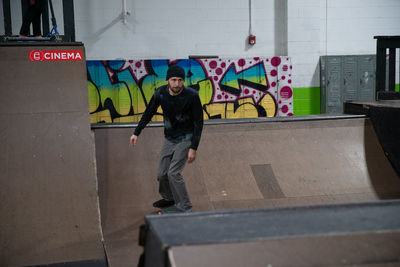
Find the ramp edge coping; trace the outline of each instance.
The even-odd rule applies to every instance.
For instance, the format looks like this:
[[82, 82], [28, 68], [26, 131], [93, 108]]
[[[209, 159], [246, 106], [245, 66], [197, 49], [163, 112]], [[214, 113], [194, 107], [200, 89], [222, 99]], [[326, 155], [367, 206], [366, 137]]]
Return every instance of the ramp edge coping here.
[[[305, 116], [283, 117], [261, 118], [255, 118], [233, 119], [219, 119], [205, 120], [204, 123], [206, 125], [229, 124], [252, 123], [278, 122], [306, 121], [323, 120], [333, 120], [346, 119], [367, 118], [367, 115], [360, 115], [338, 114], [334, 115], [330, 114], [328, 115], [309, 115]], [[91, 125], [91, 129], [116, 128], [130, 128], [137, 127], [138, 123], [96, 123]], [[147, 125], [147, 127], [158, 127], [163, 126], [163, 122], [152, 122]]]

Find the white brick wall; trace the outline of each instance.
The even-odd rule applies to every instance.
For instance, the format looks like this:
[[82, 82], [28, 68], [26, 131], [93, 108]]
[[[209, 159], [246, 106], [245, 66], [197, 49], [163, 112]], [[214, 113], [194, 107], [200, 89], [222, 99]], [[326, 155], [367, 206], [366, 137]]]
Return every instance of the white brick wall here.
[[76, 39], [85, 42], [88, 59], [143, 58], [186, 58], [190, 55], [218, 55], [222, 57], [264, 56], [274, 55], [274, 10], [273, 1], [252, 0], [253, 10], [253, 31], [257, 36], [257, 43], [253, 48], [246, 45], [249, 28], [249, 0], [232, 0], [228, 1], [218, 0], [155, 0], [137, 1], [127, 0], [128, 9], [131, 13], [127, 26], [117, 19], [122, 10], [122, 1], [93, 0], [75, 1], [76, 23]]
[[[294, 67], [293, 72], [294, 87], [300, 87], [319, 86], [319, 70], [318, 63], [320, 55], [376, 54], [376, 41], [373, 37], [377, 35], [400, 35], [400, 0], [304, 0], [300, 1], [296, 0], [288, 0], [288, 16], [289, 56], [291, 56]], [[398, 77], [398, 70], [396, 74]]]
[[288, 55], [292, 58], [293, 70], [293, 87], [300, 87], [319, 86], [319, 80], [318, 82], [319, 73], [318, 64], [320, 55], [325, 53], [325, 1], [311, 0], [304, 1], [288, 0]]
[[[285, 0], [252, 0], [252, 24], [253, 32], [258, 38], [255, 46], [246, 45], [249, 32], [249, 0], [126, 0], [128, 10], [131, 14], [126, 25], [121, 22], [123, 0], [74, 0], [75, 12], [76, 39], [86, 45], [86, 54], [88, 59], [123, 59], [143, 58], [147, 59], [166, 58], [186, 58], [190, 55], [217, 55], [221, 57], [232, 57], [273, 56], [279, 49], [276, 35], [287, 27], [288, 35], [288, 55], [292, 58], [294, 87], [319, 86], [319, 72], [318, 63], [320, 55], [359, 54], [372, 54], [376, 52], [376, 41], [372, 36], [379, 35], [400, 35], [400, 0], [287, 0], [288, 16], [287, 25], [276, 25], [276, 21], [285, 22], [275, 17], [282, 14], [282, 10], [276, 10], [276, 1], [287, 1]], [[13, 12], [13, 32], [17, 35], [21, 24], [20, 1], [11, 1]], [[53, 0], [60, 32], [63, 33], [61, 0]], [[4, 34], [3, 13], [0, 11], [0, 34]]]

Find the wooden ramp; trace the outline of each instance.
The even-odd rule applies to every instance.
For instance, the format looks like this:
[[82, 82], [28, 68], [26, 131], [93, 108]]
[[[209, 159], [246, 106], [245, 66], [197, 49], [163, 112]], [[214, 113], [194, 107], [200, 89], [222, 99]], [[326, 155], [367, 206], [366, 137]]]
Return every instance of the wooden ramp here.
[[[279, 121], [259, 120], [247, 123], [205, 125], [196, 161], [185, 168], [184, 175], [195, 211], [209, 211], [231, 209], [258, 208], [373, 201], [400, 198], [400, 181], [384, 154], [368, 118], [351, 116], [338, 119], [288, 120]], [[152, 202], [159, 199], [156, 175], [158, 155], [163, 139], [163, 127], [149, 127], [144, 130], [138, 141], [138, 145], [134, 149], [129, 146], [129, 138], [134, 128], [95, 128], [96, 151], [102, 221], [107, 253], [111, 266], [130, 266], [137, 263], [142, 249], [138, 245], [138, 230], [143, 221], [144, 216], [153, 213]]]
[[[94, 139], [90, 127], [84, 46], [80, 43], [56, 44], [52, 43], [28, 44], [21, 43], [13, 45], [0, 45], [0, 120], [1, 124], [0, 137], [0, 266], [26, 266], [59, 263], [69, 263], [78, 265], [107, 266], [103, 247], [97, 191]], [[30, 61], [30, 51], [38, 51], [38, 56], [46, 51], [77, 51], [82, 54], [82, 60], [74, 61]]]
[[258, 266], [372, 266], [400, 266], [400, 200], [395, 200], [378, 202], [319, 205], [295, 207], [286, 207], [266, 209], [238, 210], [151, 216], [146, 216], [145, 251], [145, 267], [184, 266], [208, 267], [213, 266], [227, 267]]

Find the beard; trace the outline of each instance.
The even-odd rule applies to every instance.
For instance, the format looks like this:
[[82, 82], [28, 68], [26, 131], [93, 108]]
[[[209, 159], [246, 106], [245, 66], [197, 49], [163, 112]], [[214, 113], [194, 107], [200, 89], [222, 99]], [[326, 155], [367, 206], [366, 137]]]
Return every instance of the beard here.
[[178, 86], [174, 87], [169, 86], [169, 88], [174, 94], [178, 94], [183, 90], [183, 86], [181, 87]]

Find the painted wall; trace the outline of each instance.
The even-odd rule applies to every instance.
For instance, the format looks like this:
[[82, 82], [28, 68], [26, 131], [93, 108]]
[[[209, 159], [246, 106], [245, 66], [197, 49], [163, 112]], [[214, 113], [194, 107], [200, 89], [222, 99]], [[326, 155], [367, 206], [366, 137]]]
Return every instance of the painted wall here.
[[[291, 75], [292, 67], [289, 57], [281, 57], [263, 58], [256, 57], [252, 58], [228, 59], [135, 60], [87, 61], [89, 97], [90, 110], [92, 123], [105, 122], [109, 123], [128, 122], [138, 122], [156, 88], [167, 83], [165, 79], [168, 66], [172, 64], [176, 64], [184, 68], [187, 76], [184, 84], [198, 90], [202, 104], [205, 119], [220, 119], [289, 116], [293, 116], [293, 96]], [[162, 121], [162, 116], [156, 115], [152, 121]], [[157, 113], [162, 113], [161, 107]]]
[[[128, 15], [124, 24], [123, 0], [86, 0], [74, 2], [75, 7], [76, 39], [83, 42], [86, 48], [87, 59], [92, 60], [167, 59], [186, 58], [190, 55], [216, 55], [222, 58], [242, 58], [284, 56], [290, 56], [294, 68], [292, 74], [294, 93], [294, 114], [304, 114], [316, 109], [318, 98], [304, 98], [308, 95], [316, 97], [315, 88], [319, 86], [319, 56], [324, 55], [376, 54], [376, 41], [372, 36], [379, 35], [398, 35], [400, 22], [400, 0], [251, 0], [251, 12], [249, 12], [250, 0], [126, 0]], [[10, 1], [16, 17], [13, 23], [14, 33], [17, 33], [21, 24], [21, 15], [18, 8], [21, 1]], [[53, 0], [60, 32], [63, 32], [62, 21], [61, 0]], [[246, 43], [250, 30], [257, 36], [256, 45], [251, 46]], [[301, 101], [297, 104], [296, 95], [300, 95]], [[396, 83], [399, 84], [398, 72], [396, 72]], [[1, 35], [4, 28], [0, 26]]]

